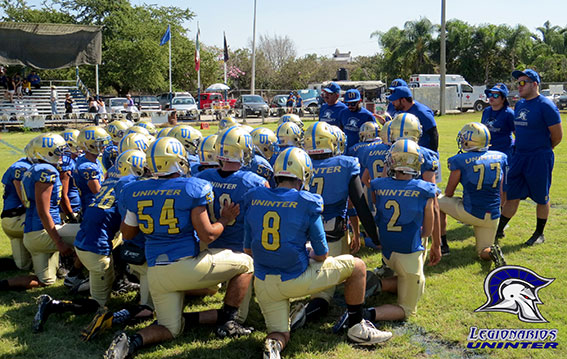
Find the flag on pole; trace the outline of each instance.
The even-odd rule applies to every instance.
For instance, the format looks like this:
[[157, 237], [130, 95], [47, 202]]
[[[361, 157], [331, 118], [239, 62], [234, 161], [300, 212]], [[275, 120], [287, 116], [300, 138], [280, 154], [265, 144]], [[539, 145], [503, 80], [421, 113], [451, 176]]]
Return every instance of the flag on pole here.
[[196, 34], [195, 53], [195, 70], [198, 71], [199, 71], [200, 67], [200, 46], [199, 42], [200, 34], [200, 30], [198, 27], [197, 36]]
[[226, 63], [229, 59], [228, 47], [227, 43], [226, 36], [223, 31], [224, 41], [224, 62]]
[[168, 27], [160, 42], [160, 46], [162, 46], [169, 42], [171, 38], [170, 26], [168, 24]]

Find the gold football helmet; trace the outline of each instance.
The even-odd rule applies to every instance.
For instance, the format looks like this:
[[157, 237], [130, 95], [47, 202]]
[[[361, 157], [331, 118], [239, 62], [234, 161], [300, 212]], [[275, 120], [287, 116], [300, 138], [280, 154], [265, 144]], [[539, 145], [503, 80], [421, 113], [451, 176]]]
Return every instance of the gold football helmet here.
[[390, 143], [393, 143], [400, 139], [410, 139], [416, 142], [418, 142], [421, 137], [422, 133], [421, 125], [419, 119], [415, 115], [408, 113], [400, 113], [395, 116], [390, 125], [389, 130], [389, 136]]
[[486, 151], [490, 145], [491, 136], [489, 130], [484, 124], [476, 122], [472, 122], [463, 126], [459, 132], [457, 138], [457, 142], [460, 150], [464, 152], [475, 151]]
[[293, 122], [284, 122], [277, 127], [276, 134], [280, 147], [285, 147], [292, 146], [300, 148], [303, 147], [303, 140], [304, 134], [302, 129]]
[[258, 127], [251, 132], [252, 140], [257, 152], [270, 161], [273, 155], [279, 151], [278, 139], [273, 131], [267, 128], [263, 127]]
[[377, 122], [369, 121], [363, 124], [360, 129], [359, 134], [359, 138], [360, 142], [372, 142], [379, 138], [380, 138], [380, 132], [381, 128], [380, 126]]
[[195, 155], [197, 154], [199, 145], [203, 138], [201, 132], [191, 126], [187, 125], [177, 125], [169, 132], [168, 136], [173, 137], [180, 141], [184, 146], [186, 150], [189, 154]]
[[133, 175], [139, 177], [144, 176], [144, 170], [146, 166], [146, 154], [140, 150], [136, 150], [132, 149], [121, 153], [116, 160], [115, 165], [119, 171], [121, 176]]
[[287, 122], [291, 122], [295, 124], [300, 128], [303, 129], [304, 125], [301, 119], [298, 115], [294, 114], [285, 114], [279, 119], [278, 124], [279, 125]]
[[79, 152], [80, 151], [78, 145], [77, 139], [80, 133], [80, 131], [76, 129], [67, 129], [61, 133], [61, 135], [65, 140], [69, 148], [70, 152], [75, 153]]
[[215, 143], [216, 143], [218, 137], [215, 133], [204, 138], [201, 142], [199, 146], [199, 156], [200, 164], [205, 165], [210, 165], [212, 166], [216, 165], [220, 165], [216, 157]]
[[237, 126], [239, 125], [238, 121], [235, 119], [229, 116], [228, 117], [222, 118], [219, 122], [218, 126], [219, 132], [225, 129], [236, 125]]
[[292, 147], [284, 150], [279, 154], [274, 164], [274, 177], [280, 177], [278, 176], [295, 178], [301, 180], [304, 187], [308, 186], [312, 175], [313, 167], [312, 162], [308, 154], [303, 149]]
[[118, 145], [118, 153], [122, 153], [129, 150], [138, 150], [145, 151], [149, 146], [150, 142], [147, 137], [142, 134], [136, 133], [132, 133], [125, 136], [121, 140]]
[[337, 138], [337, 150], [335, 155], [341, 155], [345, 153], [346, 147], [346, 136], [344, 132], [337, 126], [333, 125], [331, 125], [332, 130], [334, 134]]
[[189, 171], [189, 164], [187, 158], [187, 153], [184, 147], [179, 140], [171, 137], [162, 137], [151, 143], [146, 152], [146, 159], [149, 170], [153, 175], [160, 176], [165, 176], [176, 173], [183, 175]]
[[144, 135], [149, 138], [151, 135], [148, 130], [144, 127], [136, 125], [129, 128], [128, 129], [124, 134], [124, 136], [130, 134], [134, 133], [138, 133]]
[[136, 125], [147, 129], [151, 136], [156, 136], [157, 130], [154, 124], [148, 119], [144, 119], [137, 122]]
[[388, 175], [393, 176], [395, 171], [400, 171], [406, 174], [410, 174], [416, 177], [419, 176], [421, 170], [421, 166], [424, 162], [423, 157], [420, 151], [420, 147], [413, 140], [407, 139], [400, 139], [391, 146], [386, 157], [386, 162], [389, 170]]
[[248, 165], [252, 159], [253, 154], [252, 139], [250, 135], [239, 127], [233, 126], [218, 134], [215, 144], [216, 158], [221, 161], [234, 162], [238, 162], [244, 165]]
[[113, 142], [118, 143], [123, 137], [126, 131], [127, 131], [129, 127], [127, 123], [125, 121], [121, 120], [116, 120], [112, 122], [106, 127], [106, 131], [111, 135], [112, 139]]
[[30, 142], [30, 146], [28, 150], [34, 161], [32, 162], [42, 161], [54, 165], [56, 165], [61, 162], [61, 157], [68, 149], [67, 143], [61, 135], [53, 133], [46, 133], [36, 137]]
[[317, 121], [309, 126], [306, 131], [304, 145], [308, 154], [320, 154], [327, 153], [336, 154], [338, 150], [338, 139], [330, 125], [323, 121]]
[[171, 131], [173, 127], [164, 127], [158, 131], [156, 136], [157, 138], [164, 137], [168, 136], [169, 132]]
[[392, 122], [391, 120], [386, 122], [385, 122], [380, 132], [380, 137], [383, 143], [389, 145], [391, 145], [391, 143], [389, 139], [390, 135], [390, 126]]
[[249, 133], [251, 133], [254, 129], [254, 128], [248, 125], [240, 125], [240, 128]]
[[81, 129], [77, 139], [78, 146], [85, 151], [91, 153], [99, 155], [103, 151], [106, 146], [110, 145], [112, 141], [111, 137], [102, 127], [96, 126], [88, 126], [82, 129]]

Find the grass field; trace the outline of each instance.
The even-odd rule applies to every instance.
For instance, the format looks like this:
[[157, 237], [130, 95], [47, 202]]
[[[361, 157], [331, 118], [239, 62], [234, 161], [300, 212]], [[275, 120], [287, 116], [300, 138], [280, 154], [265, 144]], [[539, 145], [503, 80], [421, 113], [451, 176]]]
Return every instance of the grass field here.
[[[449, 218], [448, 233], [452, 254], [433, 267], [426, 267], [426, 291], [420, 302], [418, 315], [403, 323], [378, 323], [379, 328], [394, 331], [394, 337], [387, 343], [374, 349], [364, 349], [350, 346], [346, 341], [346, 335], [333, 335], [331, 328], [343, 309], [334, 307], [326, 320], [308, 325], [292, 334], [292, 340], [283, 353], [284, 358], [493, 358], [567, 358], [567, 312], [565, 308], [567, 272], [567, 248], [563, 230], [567, 228], [567, 179], [561, 175], [567, 172], [567, 145], [563, 142], [555, 151], [555, 167], [551, 198], [552, 209], [546, 230], [547, 243], [527, 249], [521, 245], [530, 237], [535, 225], [535, 204], [529, 200], [522, 202], [501, 244], [508, 263], [528, 267], [544, 277], [556, 278], [554, 283], [540, 291], [540, 312], [550, 323], [530, 324], [519, 321], [514, 315], [503, 313], [475, 313], [474, 310], [486, 302], [482, 282], [493, 267], [476, 259], [472, 227], [462, 225]], [[114, 330], [103, 333], [90, 343], [83, 343], [79, 338], [79, 332], [90, 320], [92, 316], [56, 315], [50, 317], [42, 334], [31, 334], [31, 325], [36, 309], [35, 299], [45, 293], [57, 298], [68, 296], [61, 280], [55, 286], [22, 292], [0, 292], [0, 358], [100, 358], [111, 340]], [[260, 358], [265, 327], [257, 304], [252, 302], [248, 323], [258, 329], [251, 337], [229, 340], [218, 340], [207, 326], [191, 331], [170, 342], [140, 351], [136, 358]], [[466, 349], [467, 337], [471, 326], [482, 328], [558, 328], [558, 348], [554, 350], [530, 349]], [[464, 123], [481, 119], [478, 113], [443, 116], [437, 119], [440, 136], [440, 151], [444, 182], [439, 185], [443, 190], [448, 177], [447, 158], [457, 152], [456, 135]], [[1, 133], [0, 138], [0, 174], [22, 154], [19, 150], [36, 134], [30, 133]], [[186, 311], [220, 307], [222, 300], [222, 292], [212, 297], [189, 301]], [[371, 269], [380, 264], [381, 254], [365, 247], [359, 254]], [[0, 231], [0, 257], [10, 256], [10, 244], [4, 233]], [[382, 294], [372, 298], [367, 304], [395, 303], [395, 296]], [[133, 295], [112, 298], [108, 306], [112, 309], [120, 308], [123, 302], [133, 299]], [[20, 272], [0, 272], [0, 280], [23, 273]], [[143, 323], [126, 329], [133, 332], [149, 323]], [[203, 134], [216, 132], [215, 125]]]

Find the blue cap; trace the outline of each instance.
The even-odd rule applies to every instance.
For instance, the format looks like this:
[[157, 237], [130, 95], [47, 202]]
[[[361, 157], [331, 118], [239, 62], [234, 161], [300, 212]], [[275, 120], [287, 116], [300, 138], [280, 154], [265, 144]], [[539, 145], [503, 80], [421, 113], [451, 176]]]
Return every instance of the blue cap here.
[[507, 98], [509, 91], [507, 87], [504, 83], [497, 83], [490, 89], [485, 89], [484, 93], [488, 96], [489, 93], [494, 92], [499, 92], [504, 96], [502, 97]]
[[531, 69], [527, 69], [523, 71], [517, 70], [516, 70], [512, 72], [512, 76], [516, 79], [517, 79], [522, 76], [526, 76], [535, 82], [540, 83], [541, 83], [540, 77], [538, 73], [535, 71]]
[[394, 79], [391, 83], [389, 90], [393, 90], [397, 87], [404, 86], [404, 87], [408, 87], [407, 83], [405, 80], [398, 78], [399, 79]]
[[359, 91], [360, 90], [354, 89], [349, 89], [351, 90], [347, 90], [344, 96], [344, 102], [357, 102], [361, 100], [361, 95]]
[[409, 87], [399, 86], [400, 87], [396, 87], [388, 98], [388, 101], [392, 102], [393, 101], [400, 99], [400, 98], [413, 97], [412, 93]]
[[340, 94], [341, 89], [339, 85], [335, 82], [331, 82], [322, 89], [328, 93], [338, 93]]

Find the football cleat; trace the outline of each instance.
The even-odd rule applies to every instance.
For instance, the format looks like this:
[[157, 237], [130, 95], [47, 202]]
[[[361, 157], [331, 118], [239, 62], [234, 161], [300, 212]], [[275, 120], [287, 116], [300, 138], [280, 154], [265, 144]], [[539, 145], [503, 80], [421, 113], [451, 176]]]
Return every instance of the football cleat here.
[[146, 166], [146, 155], [143, 151], [139, 150], [129, 150], [120, 154], [116, 160], [115, 166], [119, 171], [121, 176], [133, 175], [134, 176], [139, 177], [143, 176]]
[[409, 174], [415, 177], [419, 176], [421, 170], [421, 166], [424, 160], [417, 143], [409, 139], [400, 139], [393, 144], [388, 151], [386, 159], [389, 175], [393, 176], [395, 171], [399, 171], [405, 174]]
[[278, 126], [284, 123], [289, 122], [293, 123], [299, 127], [301, 129], [303, 129], [304, 125], [301, 119], [298, 115], [294, 114], [285, 114], [280, 118], [278, 122]]
[[294, 147], [286, 149], [278, 155], [273, 167], [274, 169], [274, 178], [279, 176], [295, 178], [301, 180], [304, 187], [308, 186], [312, 176], [313, 167], [312, 162], [308, 154], [304, 150]]
[[187, 153], [183, 145], [177, 139], [169, 137], [162, 137], [151, 143], [146, 152], [146, 159], [148, 168], [153, 175], [160, 176], [166, 176], [174, 173], [178, 173], [183, 175], [187, 173], [189, 169], [189, 165], [187, 159]]
[[394, 271], [390, 268], [384, 263], [382, 266], [375, 268], [373, 272], [380, 278], [387, 278], [392, 277], [395, 275]]
[[105, 310], [96, 314], [92, 321], [90, 322], [88, 326], [81, 331], [81, 336], [83, 341], [88, 341], [92, 339], [96, 336], [101, 332], [109, 328], [111, 328], [113, 319], [113, 313], [107, 310]]
[[125, 332], [120, 332], [114, 337], [110, 345], [106, 351], [103, 356], [104, 359], [124, 359], [129, 356], [130, 344], [129, 338]]
[[97, 155], [102, 153], [105, 147], [112, 143], [112, 139], [110, 135], [102, 127], [96, 126], [88, 126], [80, 130], [77, 141], [79, 147], [86, 152], [92, 153]]
[[278, 340], [269, 338], [265, 340], [263, 356], [263, 359], [281, 359], [281, 351], [282, 349], [281, 344]]
[[225, 323], [217, 327], [215, 331], [216, 335], [220, 338], [233, 337], [238, 337], [248, 335], [252, 333], [254, 329], [250, 327], [245, 327], [241, 325], [241, 324], [234, 320], [230, 320]]
[[132, 282], [125, 278], [117, 280], [116, 280], [113, 286], [113, 292], [116, 294], [125, 294], [129, 292], [138, 291], [139, 291], [140, 287], [140, 284]]
[[215, 146], [216, 158], [221, 161], [232, 162], [237, 162], [245, 166], [251, 162], [253, 155], [252, 138], [249, 133], [243, 130], [239, 127], [233, 126], [219, 133], [214, 146]]
[[89, 292], [90, 290], [90, 282], [89, 278], [84, 278], [86, 279], [83, 279], [72, 287], [71, 287], [69, 292], [72, 294], [76, 294], [80, 293]]
[[338, 320], [333, 327], [332, 330], [335, 334], [340, 332], [343, 330], [347, 329], [349, 315], [348, 310], [345, 310], [345, 311]]
[[303, 147], [303, 140], [304, 134], [302, 129], [293, 122], [284, 122], [278, 126], [275, 133], [276, 133], [280, 147], [289, 147], [291, 146], [301, 148]]
[[351, 341], [357, 344], [366, 346], [367, 345], [372, 345], [384, 342], [388, 340], [392, 337], [392, 332], [378, 330], [370, 321], [363, 319], [361, 322], [355, 325], [348, 329], [347, 336]]
[[449, 244], [441, 244], [441, 253], [443, 257], [449, 256], [450, 254], [450, 249], [448, 245]]
[[335, 154], [338, 152], [338, 139], [330, 125], [322, 121], [317, 121], [308, 127], [305, 134], [304, 143], [304, 147], [307, 153], [311, 155], [314, 154], [322, 154], [326, 153]]
[[418, 142], [421, 137], [422, 133], [422, 128], [421, 124], [419, 120], [415, 115], [408, 113], [398, 113], [394, 118], [390, 124], [389, 129], [389, 142], [393, 143], [401, 139], [410, 139], [414, 141], [414, 142]]
[[52, 299], [49, 295], [43, 293], [38, 299], [38, 308], [33, 321], [32, 330], [35, 334], [43, 330], [43, 325], [46, 321], [48, 317], [51, 313], [50, 306]]
[[277, 137], [273, 131], [267, 128], [263, 127], [259, 127], [251, 132], [252, 140], [257, 153], [261, 155], [268, 160], [270, 160], [274, 154], [279, 151], [278, 141]]
[[372, 142], [380, 138], [380, 131], [381, 127], [380, 126], [377, 122], [369, 121], [363, 124], [360, 128], [359, 134], [359, 138], [360, 142]]
[[306, 322], [307, 317], [306, 312], [306, 305], [302, 303], [296, 303], [292, 309], [290, 313], [290, 325], [291, 331], [293, 331], [304, 326]]
[[490, 251], [489, 253], [490, 257], [495, 264], [496, 267], [499, 267], [507, 265], [503, 255], [503, 254], [499, 245], [495, 244], [490, 247]]
[[172, 137], [175, 138], [181, 142], [187, 152], [192, 155], [197, 155], [199, 145], [203, 138], [200, 131], [188, 125], [178, 125], [173, 127], [169, 133], [168, 132], [168, 137]]
[[526, 246], [532, 246], [535, 244], [540, 244], [544, 243], [545, 239], [544, 235], [542, 234], [540, 234], [534, 233], [525, 243]]
[[457, 142], [460, 150], [464, 152], [475, 151], [486, 151], [490, 145], [491, 136], [489, 131], [487, 127], [483, 124], [476, 122], [472, 122], [463, 126], [463, 128], [459, 132], [457, 136]]
[[54, 165], [61, 163], [61, 156], [66, 153], [69, 149], [65, 140], [62, 136], [52, 133], [47, 133], [38, 136], [31, 140], [26, 155], [31, 157], [33, 162], [37, 162], [42, 161]]
[[376, 274], [373, 271], [367, 270], [366, 275], [366, 282], [365, 299], [366, 299], [372, 296], [381, 292], [382, 283], [381, 282], [381, 278]]

